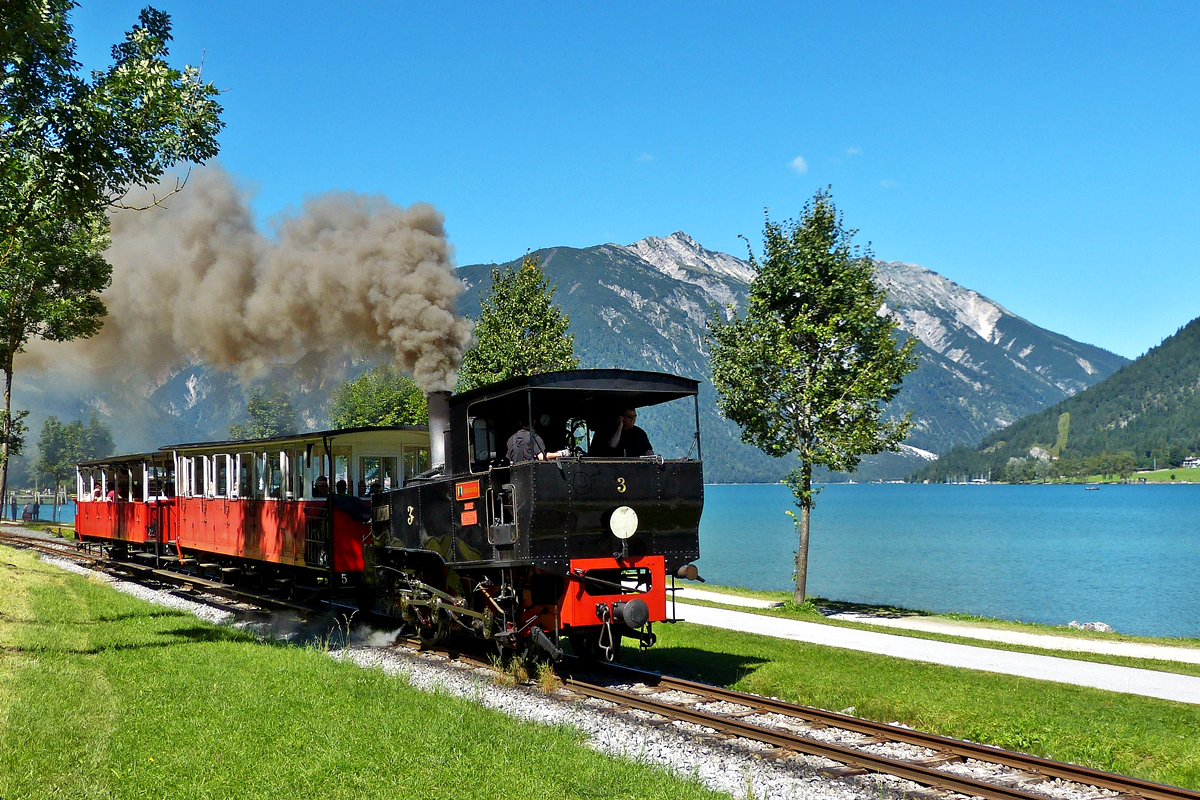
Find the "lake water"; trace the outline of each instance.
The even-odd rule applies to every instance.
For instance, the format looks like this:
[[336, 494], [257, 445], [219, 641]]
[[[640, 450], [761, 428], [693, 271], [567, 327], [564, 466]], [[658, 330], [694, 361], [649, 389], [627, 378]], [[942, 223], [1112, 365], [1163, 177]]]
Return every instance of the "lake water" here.
[[[808, 594], [842, 600], [893, 605], [939, 612], [952, 611], [1051, 624], [1100, 620], [1127, 634], [1200, 638], [1200, 486], [1105, 486], [1090, 492], [1079, 486], [833, 485], [826, 486], [818, 497], [811, 530]], [[712, 583], [766, 590], [791, 589], [796, 535], [788, 510], [793, 508], [790, 491], [783, 485], [707, 485], [701, 529], [700, 574]]]

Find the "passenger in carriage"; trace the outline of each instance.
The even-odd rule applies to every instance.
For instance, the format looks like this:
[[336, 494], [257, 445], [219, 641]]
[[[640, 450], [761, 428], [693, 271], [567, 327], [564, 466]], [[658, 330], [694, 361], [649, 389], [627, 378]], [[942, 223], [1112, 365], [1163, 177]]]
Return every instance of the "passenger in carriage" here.
[[329, 492], [329, 481], [327, 475], [320, 475], [314, 481], [312, 489], [312, 496], [315, 498], [323, 498], [328, 496]]
[[339, 479], [335, 485], [336, 495], [347, 495], [347, 482], [343, 479]]

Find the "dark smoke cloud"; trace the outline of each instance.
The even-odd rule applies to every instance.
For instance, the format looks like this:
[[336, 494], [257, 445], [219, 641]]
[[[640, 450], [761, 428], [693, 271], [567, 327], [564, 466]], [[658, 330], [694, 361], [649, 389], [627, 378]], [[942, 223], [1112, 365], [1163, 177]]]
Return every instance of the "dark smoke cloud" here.
[[113, 283], [102, 295], [110, 313], [100, 334], [92, 339], [60, 345], [33, 342], [22, 368], [69, 361], [105, 381], [143, 374], [153, 380], [181, 362], [196, 358], [249, 379], [282, 364], [323, 362], [348, 355], [365, 356], [387, 353], [427, 391], [452, 389], [461, 357], [470, 339], [470, 323], [454, 313], [454, 301], [465, 288], [455, 276], [440, 211], [422, 202], [403, 209], [380, 197], [334, 192], [310, 198], [296, 213], [283, 217], [272, 241], [257, 231], [246, 198], [223, 168], [211, 166], [193, 171], [184, 191], [164, 201], [165, 209], [117, 212], [113, 217], [112, 246], [106, 255], [113, 267]]

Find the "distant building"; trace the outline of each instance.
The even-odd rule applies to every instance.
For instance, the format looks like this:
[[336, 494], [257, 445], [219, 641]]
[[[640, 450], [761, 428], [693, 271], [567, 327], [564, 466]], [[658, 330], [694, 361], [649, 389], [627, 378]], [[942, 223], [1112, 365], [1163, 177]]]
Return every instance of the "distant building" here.
[[1184, 460], [1182, 464], [1182, 468], [1200, 468], [1200, 456], [1190, 456]]

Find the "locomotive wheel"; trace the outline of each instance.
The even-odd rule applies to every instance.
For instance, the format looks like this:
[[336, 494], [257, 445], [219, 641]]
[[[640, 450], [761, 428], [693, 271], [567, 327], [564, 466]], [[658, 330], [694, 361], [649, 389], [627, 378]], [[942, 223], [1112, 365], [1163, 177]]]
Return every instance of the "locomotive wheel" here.
[[422, 645], [429, 647], [437, 646], [443, 643], [449, 638], [450, 621], [447, 612], [437, 610], [433, 625], [420, 624], [416, 626], [418, 638]]

